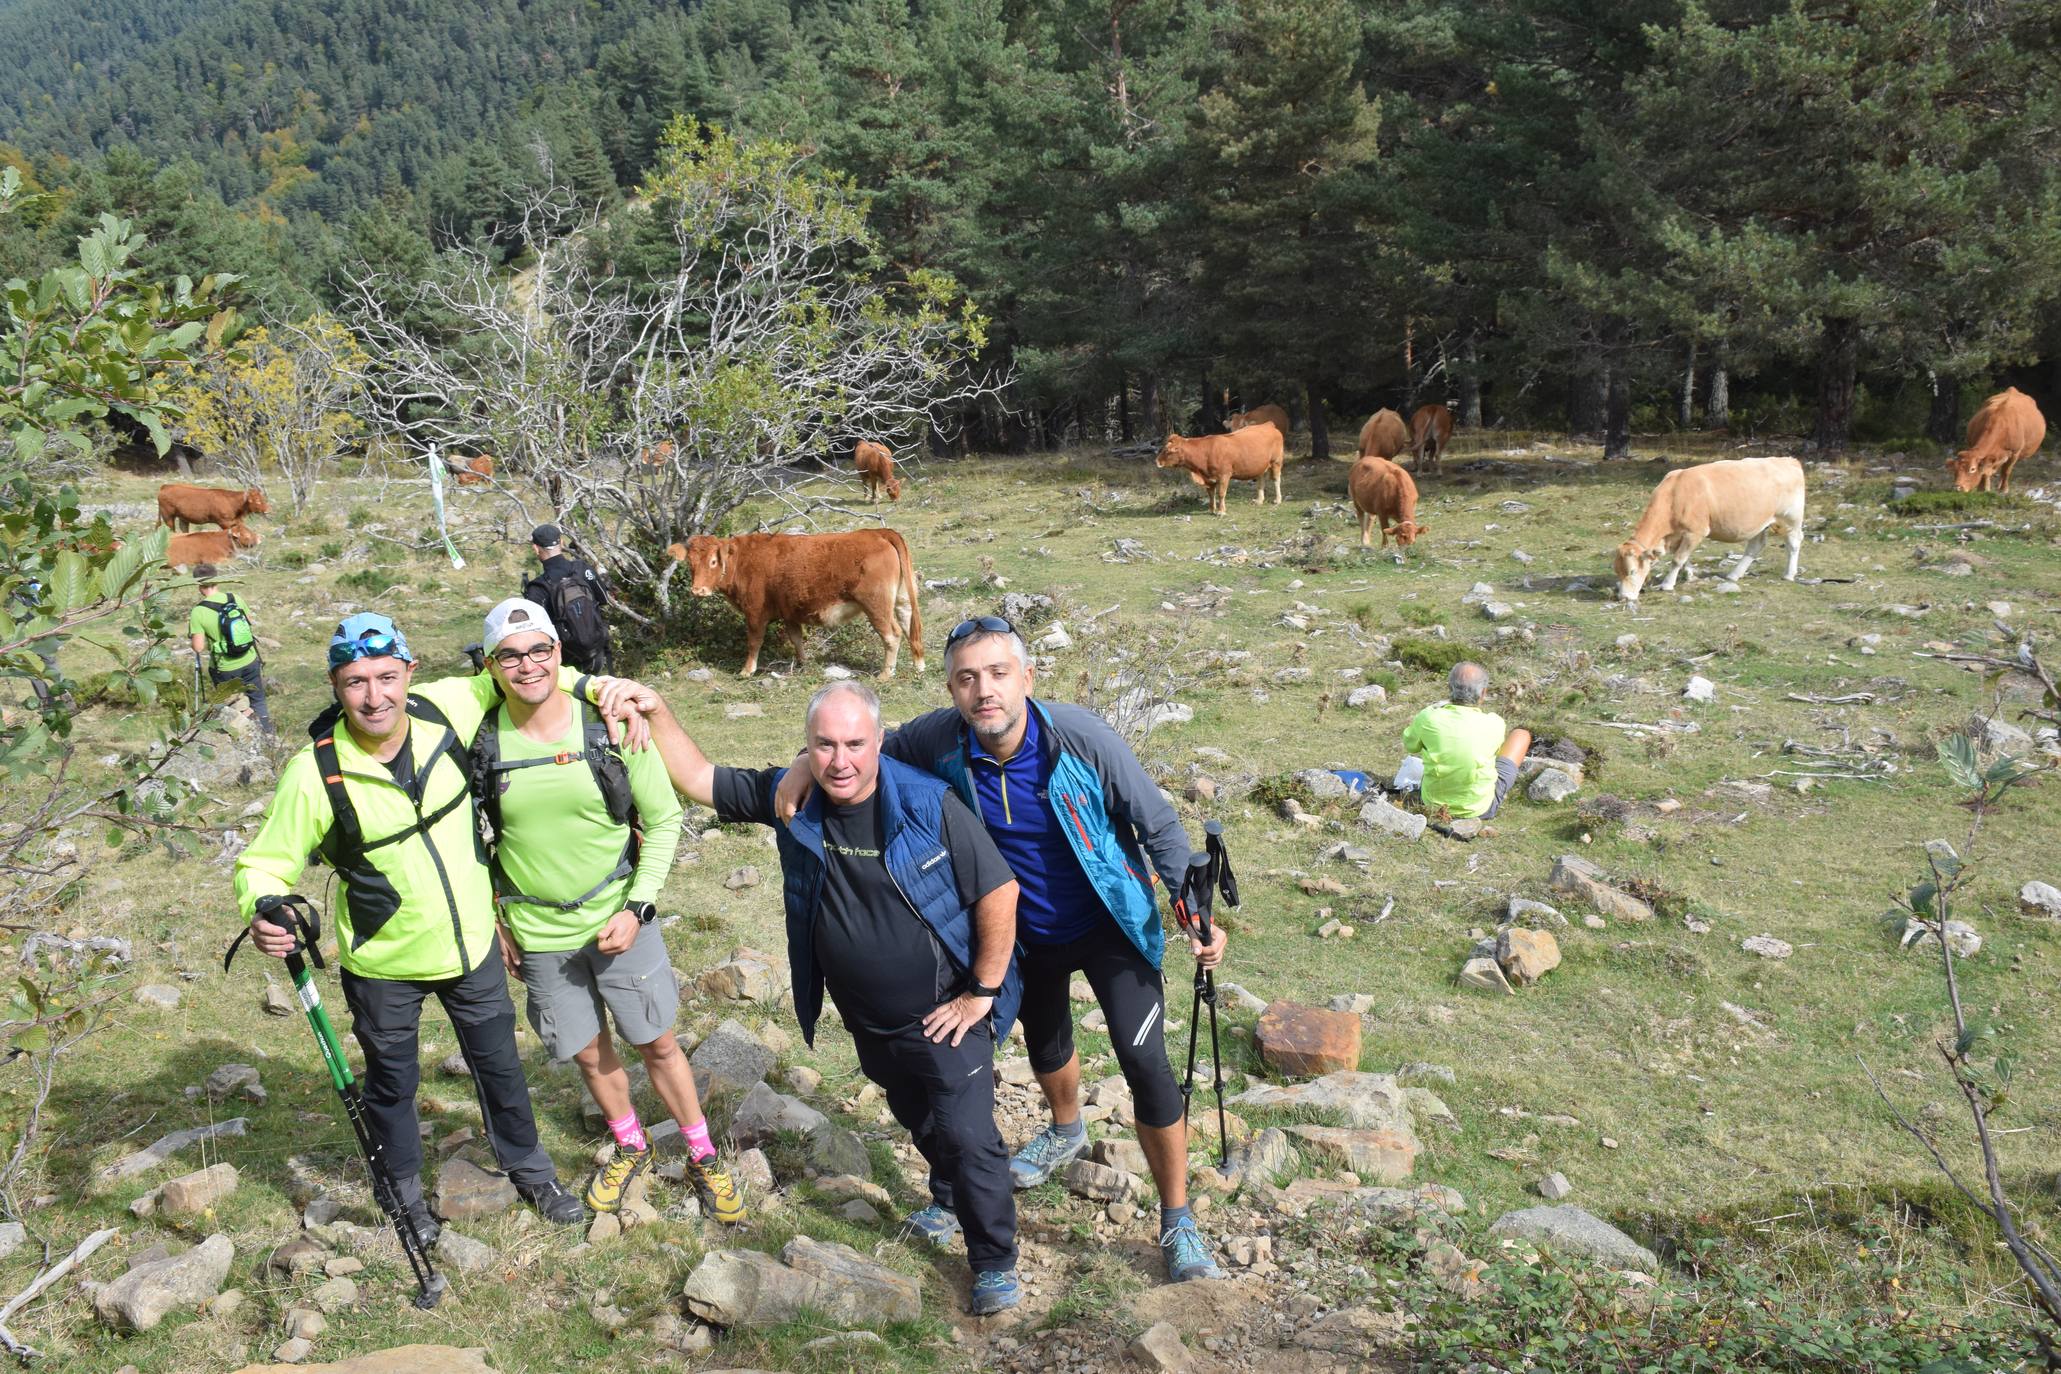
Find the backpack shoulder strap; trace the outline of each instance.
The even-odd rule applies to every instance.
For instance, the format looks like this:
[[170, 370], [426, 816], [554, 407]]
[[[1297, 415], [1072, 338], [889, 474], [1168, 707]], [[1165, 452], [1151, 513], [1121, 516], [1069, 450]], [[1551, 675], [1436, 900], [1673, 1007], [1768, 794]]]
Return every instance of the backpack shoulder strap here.
[[363, 832], [343, 779], [334, 737], [342, 713], [340, 704], [333, 703], [312, 721], [308, 727], [318, 771], [333, 813], [337, 853], [352, 854], [363, 849]]
[[581, 698], [579, 705], [584, 724], [583, 750], [610, 816], [616, 824], [635, 826], [637, 814], [626, 763], [610, 736], [608, 722]]

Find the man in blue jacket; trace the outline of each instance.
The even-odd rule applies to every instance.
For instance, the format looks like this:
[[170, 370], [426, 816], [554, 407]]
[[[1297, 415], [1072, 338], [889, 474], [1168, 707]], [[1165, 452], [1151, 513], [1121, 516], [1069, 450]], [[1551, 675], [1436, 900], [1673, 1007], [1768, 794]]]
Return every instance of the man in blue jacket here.
[[882, 758], [879, 698], [866, 685], [840, 681], [815, 693], [805, 718], [807, 767], [815, 795], [784, 827], [775, 820], [774, 791], [787, 769], [748, 770], [714, 767], [680, 727], [660, 697], [634, 683], [606, 679], [601, 686], [604, 715], [626, 708], [645, 713], [676, 789], [728, 820], [773, 825], [780, 853], [794, 1008], [804, 1039], [812, 1043], [826, 988], [855, 1041], [861, 1070], [876, 1084], [930, 1166], [932, 1203], [907, 1220], [907, 1229], [940, 1247], [963, 1227], [973, 1282], [971, 1309], [985, 1316], [1020, 1302], [1010, 1161], [994, 1119], [993, 1051], [1017, 1015], [1022, 989], [1013, 962], [1018, 884], [985, 830], [949, 788], [928, 774]]
[[[1075, 1047], [1069, 988], [1074, 973], [1085, 975], [1106, 1018], [1111, 1045], [1133, 1097], [1138, 1136], [1161, 1198], [1160, 1246], [1169, 1277], [1174, 1281], [1223, 1277], [1188, 1208], [1185, 1103], [1164, 1047], [1163, 931], [1154, 892], [1155, 877], [1176, 893], [1192, 849], [1177, 816], [1126, 744], [1099, 716], [1081, 707], [1032, 699], [1034, 675], [1023, 640], [1007, 619], [979, 616], [955, 627], [946, 643], [947, 684], [955, 705], [928, 713], [899, 728], [882, 746], [889, 760], [907, 763], [945, 780], [978, 814], [1020, 883], [1017, 911], [1023, 991], [1022, 1019], [1031, 1062], [1052, 1113], [1052, 1124], [1019, 1149], [1010, 1166], [1018, 1189], [1039, 1185], [1086, 1149], [1088, 1138], [1080, 1107], [1080, 1059]], [[1220, 925], [1208, 947], [1191, 937], [1190, 951], [1209, 968], [1220, 963], [1227, 941]], [[801, 780], [793, 777], [780, 789], [782, 803], [800, 797]]]

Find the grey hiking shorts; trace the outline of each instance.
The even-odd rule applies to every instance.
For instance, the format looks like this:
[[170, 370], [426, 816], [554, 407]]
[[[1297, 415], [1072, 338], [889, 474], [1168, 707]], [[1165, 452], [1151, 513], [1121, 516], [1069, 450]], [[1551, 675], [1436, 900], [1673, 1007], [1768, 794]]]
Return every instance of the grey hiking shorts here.
[[1482, 814], [1480, 820], [1494, 819], [1518, 775], [1518, 764], [1508, 758], [1499, 755], [1495, 760], [1496, 783], [1492, 803]]
[[617, 956], [601, 955], [594, 941], [572, 950], [524, 952], [521, 972], [527, 991], [527, 1018], [553, 1060], [569, 1060], [604, 1031], [604, 1010], [613, 1017], [618, 1035], [639, 1047], [672, 1032], [679, 1005], [679, 991], [660, 930], [653, 924], [644, 926], [630, 948]]

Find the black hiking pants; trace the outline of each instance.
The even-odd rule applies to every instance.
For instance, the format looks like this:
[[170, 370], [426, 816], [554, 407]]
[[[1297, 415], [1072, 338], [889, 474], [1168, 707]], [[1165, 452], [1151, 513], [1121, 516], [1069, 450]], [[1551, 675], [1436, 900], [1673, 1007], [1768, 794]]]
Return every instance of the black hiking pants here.
[[361, 1090], [365, 1116], [386, 1160], [389, 1176], [402, 1184], [419, 1176], [423, 1160], [416, 1097], [420, 1077], [419, 1030], [423, 1001], [434, 994], [451, 1022], [477, 1091], [486, 1136], [501, 1167], [520, 1188], [538, 1187], [556, 1179], [555, 1167], [541, 1145], [514, 1038], [515, 1014], [502, 961], [489, 946], [489, 956], [463, 977], [432, 982], [370, 979], [343, 970], [340, 981], [366, 1063]]

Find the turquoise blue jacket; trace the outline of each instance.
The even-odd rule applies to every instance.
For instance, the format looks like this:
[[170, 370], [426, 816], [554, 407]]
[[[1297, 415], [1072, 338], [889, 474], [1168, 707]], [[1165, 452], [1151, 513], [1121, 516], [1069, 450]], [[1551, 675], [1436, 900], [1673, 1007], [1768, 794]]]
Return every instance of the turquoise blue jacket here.
[[[1046, 800], [1087, 877], [1113, 920], [1155, 968], [1161, 965], [1166, 939], [1154, 892], [1155, 883], [1166, 883], [1169, 896], [1178, 893], [1192, 849], [1178, 816], [1119, 735], [1094, 712], [1074, 705], [1030, 700], [1027, 708], [1039, 713], [1041, 745], [1053, 767]], [[955, 708], [945, 708], [917, 717], [886, 738], [883, 755], [924, 770], [950, 784], [978, 817], [980, 810], [971, 771], [969, 731]]]

